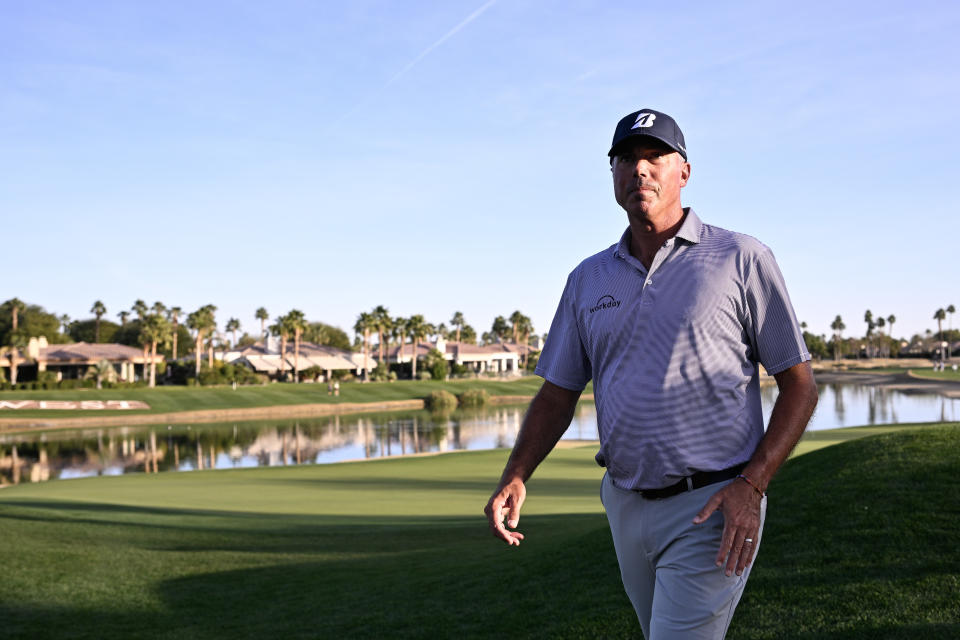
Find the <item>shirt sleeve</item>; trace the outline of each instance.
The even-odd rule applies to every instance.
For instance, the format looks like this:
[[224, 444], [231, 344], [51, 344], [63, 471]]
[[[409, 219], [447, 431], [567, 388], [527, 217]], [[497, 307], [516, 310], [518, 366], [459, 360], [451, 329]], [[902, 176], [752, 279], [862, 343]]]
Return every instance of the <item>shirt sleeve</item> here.
[[747, 329], [756, 359], [762, 364], [768, 373], [772, 375], [811, 359], [786, 288], [782, 274], [770, 249], [764, 246], [753, 256], [752, 267], [746, 278], [746, 299], [750, 321]]
[[577, 270], [569, 275], [543, 350], [538, 360], [535, 373], [551, 383], [569, 390], [582, 391], [592, 377], [592, 367], [582, 341], [577, 317], [576, 292]]

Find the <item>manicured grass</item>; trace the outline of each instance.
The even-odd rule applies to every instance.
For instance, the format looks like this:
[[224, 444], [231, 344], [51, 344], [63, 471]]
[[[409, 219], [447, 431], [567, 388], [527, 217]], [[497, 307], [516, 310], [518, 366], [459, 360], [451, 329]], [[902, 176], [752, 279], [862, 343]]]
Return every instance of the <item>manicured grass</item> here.
[[931, 369], [912, 369], [911, 373], [916, 376], [924, 378], [960, 382], [960, 370], [954, 371], [951, 369], [947, 369], [943, 371], [934, 371]]
[[[621, 589], [615, 557], [597, 493], [602, 470], [593, 463], [593, 447], [554, 451], [530, 483], [521, 526], [528, 539], [518, 548], [508, 548], [489, 536], [481, 511], [508, 452], [501, 450], [347, 464], [96, 478], [17, 486], [0, 491], [0, 536], [5, 549], [0, 587], [0, 626], [8, 638], [410, 637], [639, 638], [633, 613]], [[954, 638], [960, 634], [960, 542], [956, 480], [960, 475], [960, 424], [929, 428], [907, 428], [865, 438], [866, 430], [845, 430], [850, 440], [789, 460], [771, 488], [770, 509], [759, 560], [731, 629], [730, 638]], [[814, 438], [811, 448], [830, 439]]]
[[[392, 400], [423, 399], [433, 391], [444, 389], [456, 395], [468, 389], [484, 389], [491, 395], [534, 395], [544, 380], [536, 376], [527, 376], [509, 380], [471, 379], [444, 381], [399, 381], [391, 383], [343, 383], [340, 397], [328, 396], [326, 384], [299, 384], [285, 383], [240, 387], [236, 391], [229, 387], [170, 387], [99, 390], [90, 389], [72, 390], [0, 391], [0, 400], [138, 400], [148, 403], [150, 411], [124, 411], [125, 414], [156, 413], [213, 409], [236, 409], [271, 406], [322, 403], [384, 402]], [[96, 415], [91, 411], [47, 410], [2, 410], [0, 417], [28, 417], [63, 418]], [[591, 386], [584, 393], [592, 392]]]

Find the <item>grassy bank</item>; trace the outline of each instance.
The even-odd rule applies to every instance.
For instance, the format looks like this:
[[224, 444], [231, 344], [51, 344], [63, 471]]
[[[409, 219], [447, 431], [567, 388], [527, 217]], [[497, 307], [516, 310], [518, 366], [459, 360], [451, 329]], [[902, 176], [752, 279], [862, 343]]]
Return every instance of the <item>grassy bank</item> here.
[[[341, 394], [337, 397], [328, 395], [326, 384], [302, 384], [278, 383], [261, 386], [240, 387], [235, 390], [229, 387], [170, 387], [99, 390], [90, 389], [66, 390], [9, 391], [0, 393], [0, 400], [137, 400], [150, 405], [150, 410], [124, 410], [123, 415], [130, 415], [205, 410], [245, 409], [286, 405], [358, 403], [374, 403], [398, 400], [423, 399], [433, 391], [446, 390], [457, 395], [468, 389], [483, 389], [493, 396], [533, 396], [542, 384], [542, 379], [533, 375], [510, 380], [475, 379], [443, 381], [399, 381], [391, 383], [346, 383], [341, 385]], [[115, 411], [30, 410], [1, 410], [0, 421], [7, 418], [68, 418], [115, 414]]]
[[[507, 455], [505, 451], [468, 452], [432, 457], [349, 464], [96, 478], [20, 486], [0, 491], [0, 537], [5, 544], [0, 610], [4, 637], [176, 638], [317, 637], [462, 637], [637, 638], [636, 621], [620, 586], [614, 554], [597, 495], [600, 473], [590, 447], [555, 451], [533, 479], [521, 524], [528, 540], [519, 548], [507, 548], [490, 537], [480, 512]], [[935, 428], [915, 428], [869, 437], [862, 429], [811, 439], [806, 449], [849, 440], [790, 460], [772, 487], [770, 516], [758, 562], [729, 638], [954, 638], [960, 633], [958, 502], [954, 489], [960, 468], [960, 424]]]
[[945, 381], [960, 382], [960, 370], [954, 371], [951, 369], [946, 369], [942, 371], [934, 371], [931, 369], [928, 368], [924, 369], [913, 369], [910, 373], [915, 377], [928, 379]]

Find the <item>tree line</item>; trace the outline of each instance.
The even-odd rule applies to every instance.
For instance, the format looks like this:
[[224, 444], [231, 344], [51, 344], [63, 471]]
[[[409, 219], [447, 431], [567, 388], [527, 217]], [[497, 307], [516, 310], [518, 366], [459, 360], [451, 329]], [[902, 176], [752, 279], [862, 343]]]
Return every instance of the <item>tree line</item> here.
[[[862, 337], [850, 337], [844, 338], [843, 333], [848, 327], [839, 313], [829, 326], [834, 333], [828, 341], [824, 335], [817, 336], [806, 331], [806, 324], [802, 323], [805, 341], [812, 355], [819, 358], [833, 357], [835, 361], [848, 355], [858, 356], [863, 355], [868, 358], [879, 357], [895, 357], [899, 355], [905, 341], [893, 338], [893, 328], [897, 320], [896, 316], [892, 314], [885, 317], [881, 315], [875, 316], [869, 308], [864, 314], [865, 331]], [[952, 343], [960, 340], [960, 330], [952, 330], [952, 317], [956, 310], [952, 303], [944, 307], [938, 308], [931, 318], [937, 321], [937, 343]], [[916, 347], [923, 353], [930, 355], [939, 355], [940, 344], [932, 344], [933, 331], [927, 330], [925, 335], [914, 334], [908, 342], [907, 347]], [[943, 325], [944, 320], [949, 320], [950, 328], [945, 331]], [[941, 355], [950, 357], [949, 349]]]
[[[299, 371], [300, 345], [304, 342], [346, 350], [362, 351], [366, 360], [371, 354], [371, 339], [376, 336], [379, 362], [384, 362], [385, 351], [392, 346], [399, 347], [401, 361], [407, 346], [414, 354], [424, 341], [434, 342], [441, 338], [466, 343], [477, 343], [477, 332], [459, 311], [453, 314], [448, 324], [428, 322], [421, 313], [406, 317], [391, 315], [385, 306], [379, 305], [368, 312], [360, 312], [353, 328], [356, 336], [353, 343], [342, 329], [319, 321], [309, 321], [301, 310], [295, 309], [273, 318], [264, 306], [257, 308], [253, 316], [261, 328], [257, 337], [246, 332], [237, 337], [242, 325], [239, 319], [230, 317], [219, 331], [215, 305], [209, 304], [187, 313], [179, 306], [167, 306], [159, 300], [149, 307], [144, 300], [137, 299], [130, 308], [116, 312], [117, 323], [107, 319], [108, 309], [101, 300], [95, 300], [90, 309], [93, 318], [74, 320], [68, 316], [50, 313], [38, 305], [27, 304], [15, 297], [0, 304], [0, 344], [11, 359], [13, 371], [32, 337], [45, 336], [51, 344], [76, 342], [113, 343], [142, 348], [145, 359], [150, 358], [149, 384], [154, 387], [156, 379], [156, 358], [158, 354], [175, 361], [192, 352], [196, 377], [200, 376], [204, 355], [208, 368], [214, 368], [215, 352], [252, 345], [270, 335], [279, 338], [282, 354], [292, 340], [295, 371]], [[497, 316], [488, 332], [479, 337], [482, 344], [501, 342], [529, 343], [534, 329], [530, 318], [518, 310], [508, 317]], [[417, 377], [417, 358], [412, 358], [413, 378]], [[286, 365], [281, 358], [281, 378]]]

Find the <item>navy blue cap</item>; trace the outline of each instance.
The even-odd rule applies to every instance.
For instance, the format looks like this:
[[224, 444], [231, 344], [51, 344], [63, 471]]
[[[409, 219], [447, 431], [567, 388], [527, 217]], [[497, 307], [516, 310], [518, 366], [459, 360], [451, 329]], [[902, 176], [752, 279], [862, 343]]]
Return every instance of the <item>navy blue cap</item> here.
[[645, 136], [655, 138], [681, 154], [683, 158], [687, 161], [687, 153], [683, 134], [676, 122], [669, 115], [650, 109], [641, 109], [622, 118], [617, 125], [608, 156], [612, 157], [616, 154], [618, 146], [624, 141], [636, 136]]

